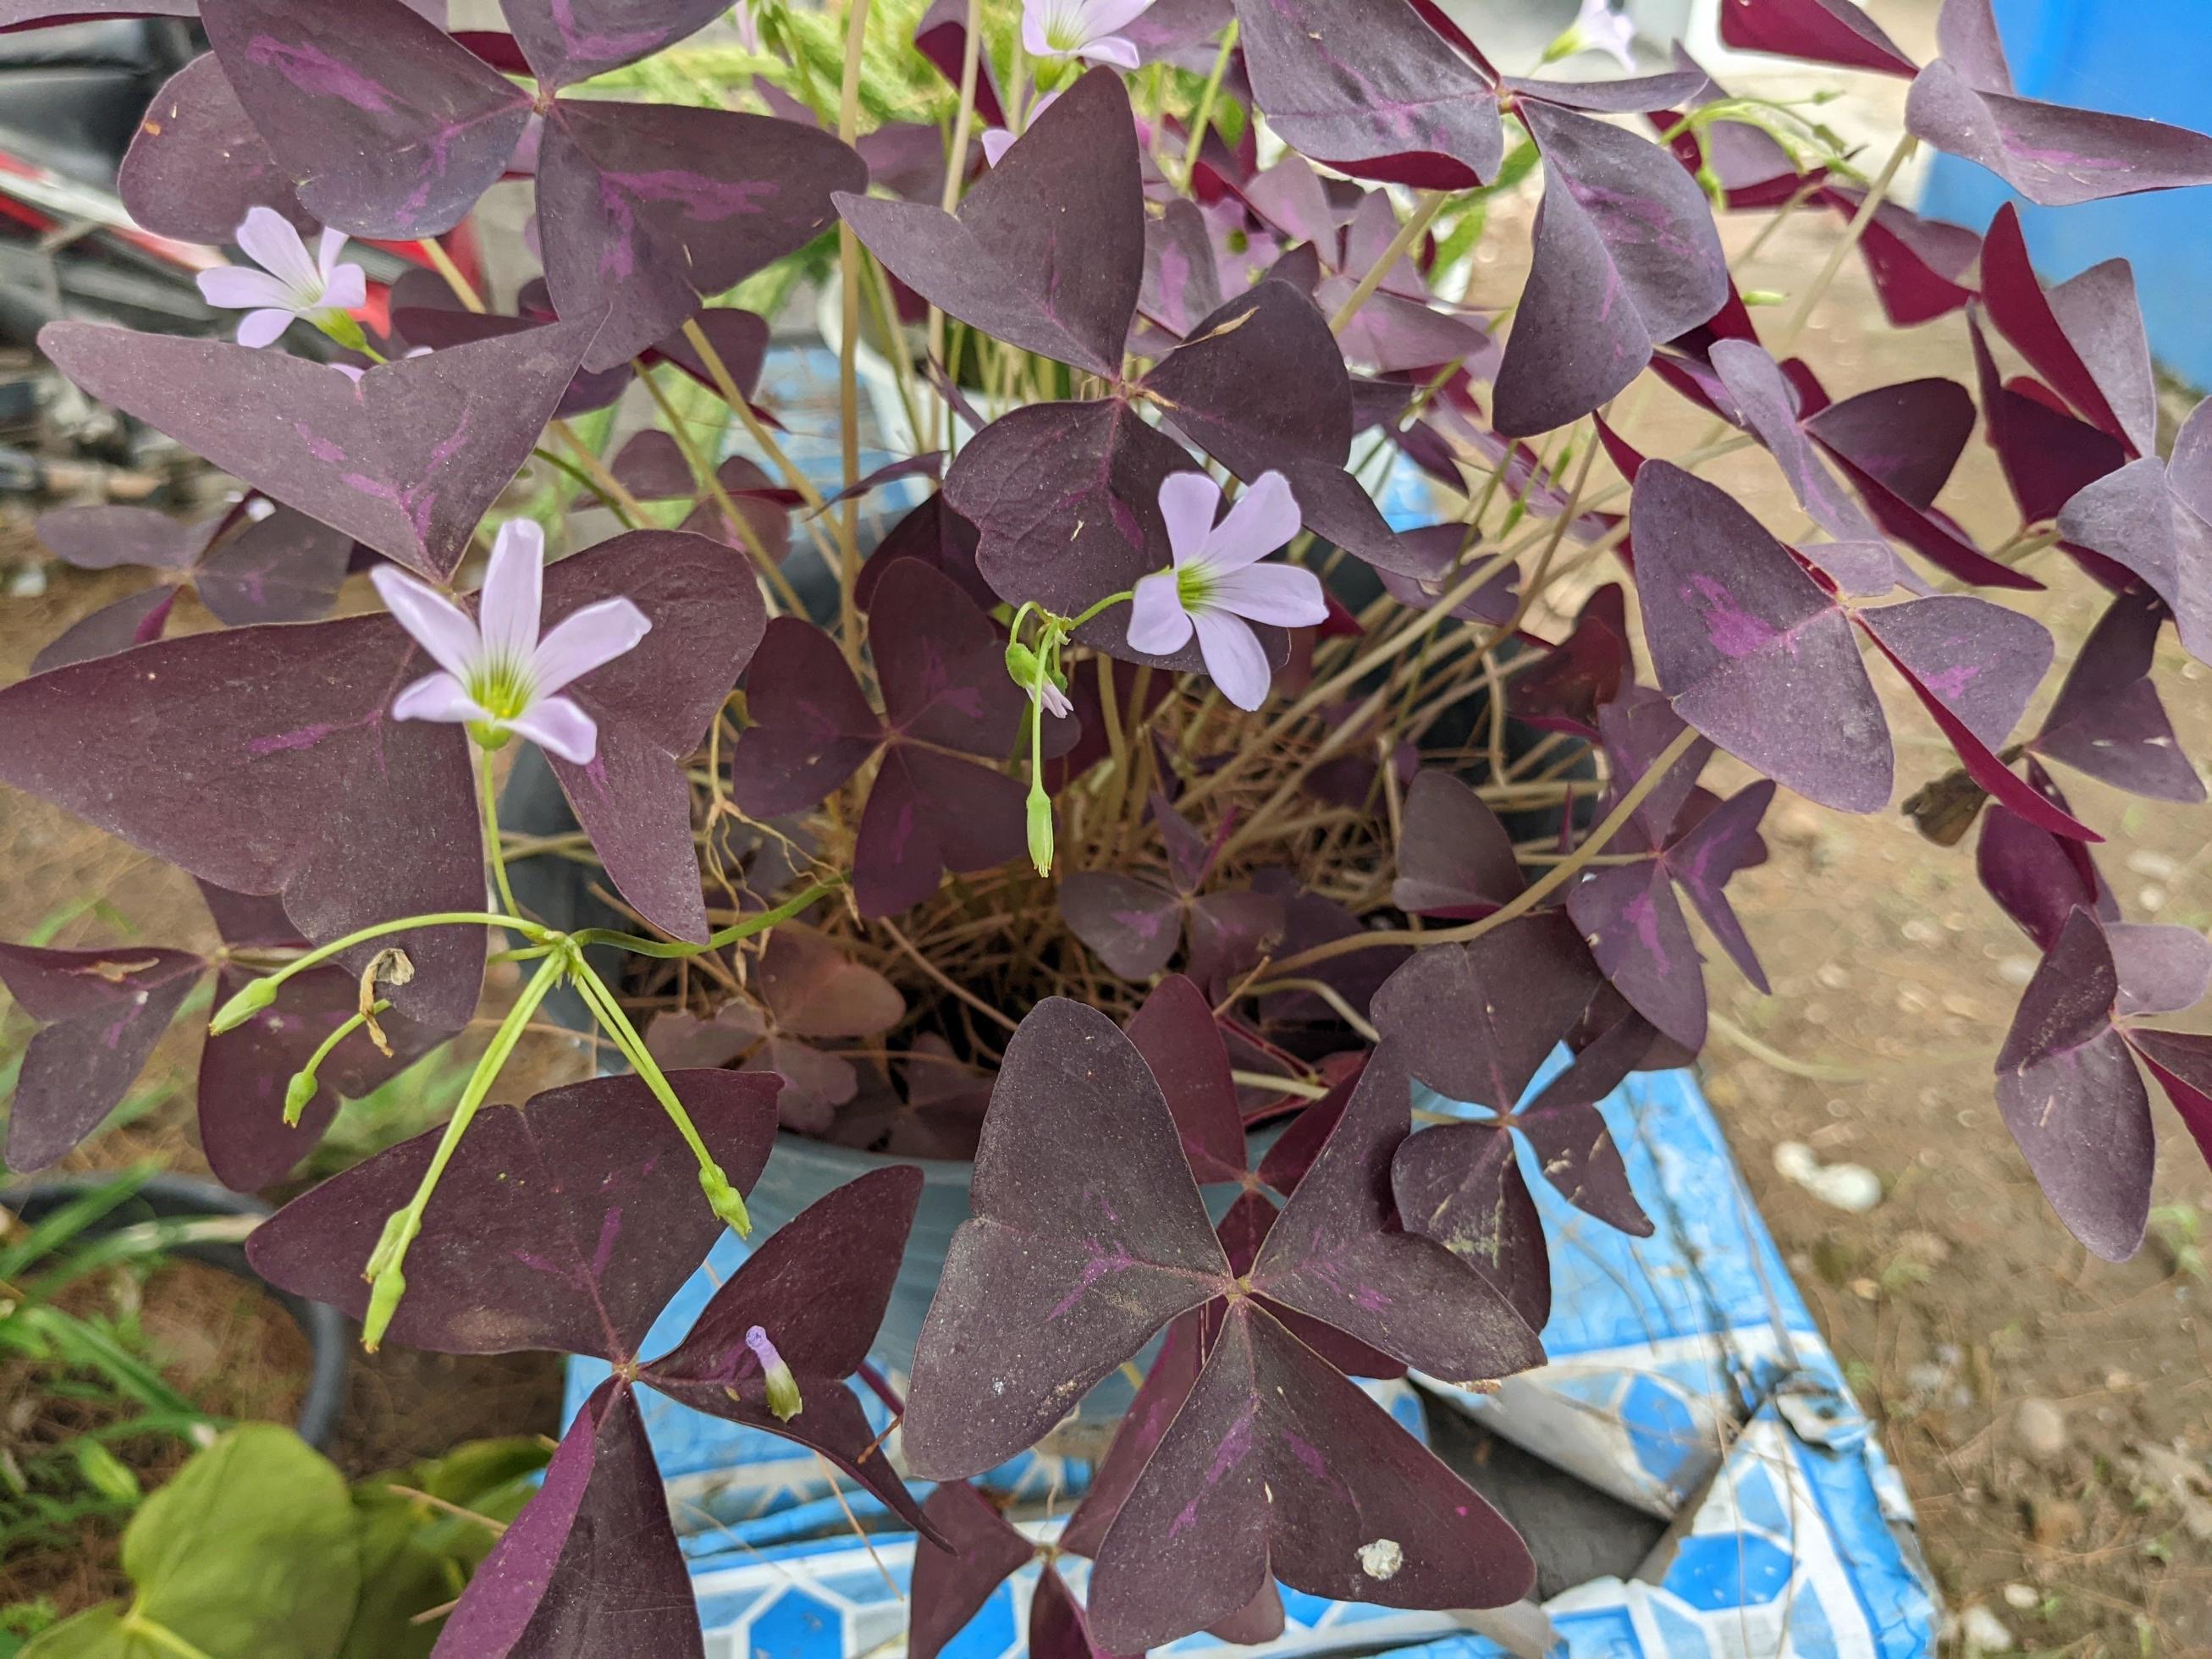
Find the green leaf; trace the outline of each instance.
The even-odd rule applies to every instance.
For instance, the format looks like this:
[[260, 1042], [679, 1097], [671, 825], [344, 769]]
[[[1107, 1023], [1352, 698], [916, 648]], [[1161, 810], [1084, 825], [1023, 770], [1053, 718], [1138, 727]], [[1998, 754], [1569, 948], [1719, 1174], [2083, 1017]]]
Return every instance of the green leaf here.
[[143, 1504], [124, 1536], [121, 1562], [139, 1590], [134, 1614], [158, 1625], [215, 1659], [246, 1659], [281, 1653], [291, 1659], [337, 1659], [353, 1618], [362, 1582], [357, 1524], [345, 1483], [335, 1468], [285, 1427], [254, 1423], [234, 1430], [198, 1456]]
[[108, 1603], [93, 1607], [41, 1632], [21, 1650], [19, 1659], [173, 1659], [143, 1639], [125, 1633], [120, 1604]]

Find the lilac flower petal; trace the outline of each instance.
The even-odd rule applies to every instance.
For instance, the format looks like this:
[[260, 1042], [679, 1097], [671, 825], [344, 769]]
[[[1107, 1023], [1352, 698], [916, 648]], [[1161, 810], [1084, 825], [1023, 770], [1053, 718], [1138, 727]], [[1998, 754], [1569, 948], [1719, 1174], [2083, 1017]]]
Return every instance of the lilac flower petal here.
[[1194, 628], [1190, 616], [1181, 605], [1176, 576], [1170, 572], [1160, 572], [1144, 577], [1134, 585], [1127, 632], [1129, 648], [1149, 655], [1165, 656], [1180, 650], [1190, 639]]
[[1086, 32], [1097, 35], [1116, 33], [1151, 9], [1154, 0], [1084, 0], [1081, 8], [1081, 22]]
[[1002, 128], [993, 128], [981, 134], [980, 143], [988, 164], [995, 167], [1016, 140], [1016, 135]]
[[1216, 576], [1208, 597], [1212, 606], [1249, 620], [1289, 627], [1317, 625], [1327, 618], [1328, 608], [1320, 580], [1313, 572], [1295, 565], [1277, 563], [1253, 565]]
[[394, 719], [429, 720], [446, 723], [491, 722], [491, 714], [469, 696], [462, 681], [453, 674], [441, 671], [422, 678], [404, 689], [393, 702], [392, 712]]
[[251, 209], [235, 234], [238, 246], [253, 260], [296, 294], [313, 293], [321, 288], [321, 274], [306, 247], [298, 230], [282, 215], [267, 206], [258, 204]]
[[475, 622], [443, 595], [392, 565], [380, 565], [369, 573], [379, 594], [405, 630], [447, 672], [465, 679], [483, 651], [483, 641]]
[[586, 605], [567, 617], [538, 641], [532, 659], [534, 684], [540, 697], [550, 696], [583, 676], [633, 649], [649, 630], [652, 624], [641, 608], [626, 598], [616, 598]]
[[1207, 562], [1216, 573], [1232, 572], [1255, 562], [1288, 543], [1301, 528], [1301, 511], [1286, 478], [1279, 471], [1264, 472], [1249, 485], [1206, 542]]
[[254, 309], [274, 307], [289, 311], [294, 299], [289, 290], [279, 279], [264, 271], [243, 266], [224, 266], [201, 272], [196, 280], [201, 295], [209, 305], [225, 309]]
[[1105, 36], [1088, 42], [1074, 55], [1091, 63], [1108, 65], [1127, 71], [1133, 71], [1140, 67], [1140, 57], [1133, 43], [1122, 37]]
[[319, 276], [325, 284], [329, 283], [338, 268], [338, 257], [344, 248], [348, 239], [345, 233], [335, 228], [325, 228], [319, 236], [315, 264]]
[[240, 321], [235, 337], [240, 345], [258, 349], [274, 343], [295, 319], [291, 310], [270, 308], [249, 312]]
[[322, 292], [324, 307], [343, 311], [356, 310], [366, 305], [368, 297], [365, 270], [360, 265], [349, 263], [337, 266]]
[[544, 574], [544, 532], [534, 521], [517, 519], [502, 525], [497, 535], [479, 599], [479, 624], [485, 658], [519, 664], [528, 659], [538, 645]]
[[1034, 5], [1025, 5], [1022, 21], [1021, 34], [1024, 49], [1031, 57], [1042, 59], [1048, 59], [1063, 55], [1054, 48], [1048, 39], [1042, 13]]
[[1199, 612], [1193, 619], [1207, 672], [1230, 702], [1248, 712], [1263, 706], [1271, 688], [1272, 674], [1265, 652], [1249, 624], [1241, 618], [1222, 611], [1209, 610]]
[[1158, 501], [1168, 530], [1174, 563], [1179, 568], [1206, 550], [1214, 526], [1222, 493], [1218, 484], [1203, 471], [1184, 471], [1170, 474], [1160, 485]]
[[540, 697], [526, 712], [502, 723], [507, 728], [532, 741], [550, 753], [578, 767], [589, 764], [597, 749], [597, 727], [593, 719], [572, 700], [562, 696]]

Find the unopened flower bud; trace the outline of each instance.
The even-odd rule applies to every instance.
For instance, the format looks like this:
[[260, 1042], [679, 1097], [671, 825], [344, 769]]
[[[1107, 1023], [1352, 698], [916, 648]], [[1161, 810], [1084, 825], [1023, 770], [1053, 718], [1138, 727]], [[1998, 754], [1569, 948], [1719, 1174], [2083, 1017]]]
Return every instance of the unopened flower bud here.
[[1015, 684], [1026, 693], [1036, 685], [1039, 673], [1039, 664], [1035, 653], [1026, 646], [1011, 640], [1005, 649], [1005, 659], [1008, 673]]
[[277, 997], [280, 984], [273, 976], [251, 980], [217, 1011], [210, 1023], [210, 1032], [214, 1035], [222, 1035], [242, 1025], [257, 1013], [272, 1005]]
[[730, 1182], [719, 1166], [710, 1162], [701, 1168], [699, 1181], [711, 1207], [717, 1217], [742, 1237], [748, 1237], [752, 1230], [750, 1216], [742, 1197]]
[[1027, 800], [1027, 832], [1028, 848], [1034, 866], [1041, 876], [1050, 875], [1054, 858], [1054, 830], [1051, 800], [1040, 784], [1032, 787]]
[[294, 1073], [288, 1083], [283, 1115], [286, 1126], [296, 1127], [307, 1106], [313, 1102], [318, 1091], [318, 1080], [311, 1072], [303, 1071]]
[[362, 1342], [365, 1350], [373, 1353], [378, 1349], [405, 1291], [405, 1278], [396, 1260], [385, 1267], [373, 1278], [371, 1295], [363, 1322]]
[[781, 1421], [787, 1422], [803, 1410], [803, 1403], [796, 1378], [763, 1328], [755, 1324], [745, 1332], [744, 1343], [763, 1367], [769, 1409]]

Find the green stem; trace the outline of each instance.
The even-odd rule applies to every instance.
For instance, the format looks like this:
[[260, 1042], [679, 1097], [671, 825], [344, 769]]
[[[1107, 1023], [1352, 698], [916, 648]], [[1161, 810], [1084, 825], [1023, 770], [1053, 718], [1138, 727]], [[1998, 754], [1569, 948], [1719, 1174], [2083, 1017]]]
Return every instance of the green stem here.
[[493, 753], [489, 750], [477, 748], [477, 758], [482, 823], [486, 856], [490, 866], [501, 908], [508, 916], [519, 916], [520, 913], [513, 894], [504, 858], [498, 820]]
[[752, 1227], [744, 1200], [702, 1139], [688, 1112], [614, 995], [580, 954], [574, 980], [586, 1001], [634, 1070], [657, 1098], [699, 1163], [700, 1183], [717, 1216], [742, 1237], [749, 1236]]
[[118, 1622], [118, 1628], [131, 1635], [142, 1638], [181, 1659], [214, 1659], [210, 1655], [160, 1623], [147, 1616], [135, 1605]]
[[1186, 184], [1194, 172], [1218, 96], [1238, 38], [1239, 22], [1233, 17], [1225, 29], [1217, 58], [1194, 115], [1184, 162], [1183, 174]]
[[842, 881], [830, 881], [815, 884], [784, 903], [713, 933], [706, 944], [659, 941], [604, 928], [582, 929], [569, 936], [578, 947], [607, 945], [660, 959], [678, 959], [725, 947], [793, 918], [840, 888]]
[[363, 1346], [372, 1352], [378, 1347], [404, 1294], [405, 1285], [402, 1267], [406, 1252], [420, 1230], [426, 1206], [462, 1138], [542, 1001], [572, 964], [580, 966], [580, 953], [557, 951], [546, 958], [502, 1020], [469, 1079], [409, 1205], [387, 1218], [385, 1230], [363, 1272], [373, 1287], [362, 1334]]
[[313, 1052], [304, 1065], [294, 1075], [288, 1088], [283, 1115], [287, 1127], [296, 1127], [305, 1109], [315, 1096], [319, 1066], [343, 1040], [391, 1006], [389, 999], [380, 999], [373, 1003], [366, 1012], [357, 1012], [339, 1024]]
[[368, 927], [304, 954], [268, 975], [251, 981], [218, 1010], [210, 1023], [210, 1033], [216, 1036], [231, 1030], [273, 1002], [282, 984], [301, 972], [319, 965], [360, 944], [416, 928], [441, 926], [477, 926], [510, 928], [537, 944], [556, 944], [563, 937], [556, 931], [517, 917], [483, 912], [441, 912], [402, 918]]
[[1095, 603], [1066, 623], [1065, 631], [1070, 635], [1106, 609], [1115, 605], [1133, 599], [1134, 590], [1125, 590], [1109, 595]]

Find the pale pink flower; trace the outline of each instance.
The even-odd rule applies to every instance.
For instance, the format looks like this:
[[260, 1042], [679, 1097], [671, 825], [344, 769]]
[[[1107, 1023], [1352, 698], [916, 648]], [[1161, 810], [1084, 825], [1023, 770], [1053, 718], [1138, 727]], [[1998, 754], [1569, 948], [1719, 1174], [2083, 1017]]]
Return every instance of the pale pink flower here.
[[1024, 0], [1022, 37], [1024, 47], [1031, 57], [1042, 59], [1073, 58], [1131, 71], [1139, 67], [1139, 56], [1133, 43], [1116, 33], [1146, 11], [1154, 0]]
[[1133, 650], [1163, 656], [1179, 650], [1195, 635], [1207, 672], [1230, 702], [1248, 710], [1259, 708], [1268, 695], [1273, 674], [1250, 622], [1289, 627], [1318, 625], [1328, 614], [1321, 583], [1313, 573], [1296, 565], [1260, 563], [1266, 555], [1288, 542], [1300, 530], [1301, 513], [1284, 475], [1271, 471], [1257, 478], [1217, 525], [1221, 490], [1204, 472], [1172, 473], [1162, 484], [1158, 501], [1170, 537], [1173, 568], [1140, 578], [1133, 588], [1127, 639]]
[[1626, 73], [1633, 74], [1637, 67], [1631, 48], [1636, 35], [1635, 24], [1621, 8], [1626, 0], [1583, 0], [1577, 16], [1546, 51], [1543, 62], [1549, 64], [1586, 52], [1598, 52], [1612, 57]]
[[532, 521], [515, 519], [502, 526], [495, 540], [475, 618], [433, 588], [388, 564], [374, 569], [371, 579], [394, 616], [440, 667], [401, 691], [392, 707], [395, 718], [465, 724], [477, 744], [495, 749], [517, 733], [571, 764], [587, 765], [596, 751], [597, 724], [574, 700], [556, 694], [581, 677], [633, 648], [650, 629], [649, 618], [627, 597], [599, 601], [575, 611], [540, 637], [544, 532]]
[[[1019, 136], [1006, 128], [994, 127], [983, 131], [979, 139], [988, 165], [996, 167]], [[1048, 92], [1035, 101], [1026, 112], [1024, 126], [1024, 131], [1034, 125], [1039, 116], [1058, 99], [1059, 91]]]
[[748, 53], [756, 56], [763, 55], [764, 50], [757, 21], [754, 15], [750, 0], [737, 0], [730, 19], [740, 44]]
[[200, 273], [197, 280], [203, 296], [211, 307], [246, 311], [237, 330], [238, 343], [255, 349], [273, 343], [296, 317], [322, 328], [367, 303], [366, 275], [359, 264], [338, 262], [347, 240], [343, 233], [331, 228], [321, 232], [317, 253], [311, 256], [298, 230], [284, 216], [267, 206], [252, 207], [234, 234], [238, 246], [263, 269], [228, 265]]

